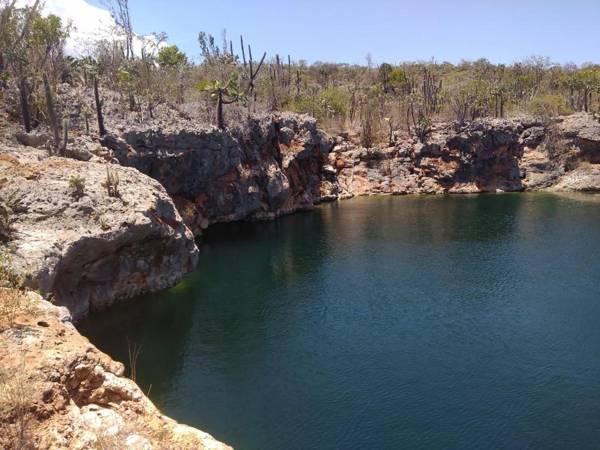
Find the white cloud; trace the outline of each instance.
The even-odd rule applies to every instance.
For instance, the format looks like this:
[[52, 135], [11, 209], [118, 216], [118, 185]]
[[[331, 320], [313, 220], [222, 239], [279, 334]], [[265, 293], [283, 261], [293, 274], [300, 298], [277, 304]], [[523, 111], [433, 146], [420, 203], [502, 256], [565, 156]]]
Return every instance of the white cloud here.
[[[71, 32], [66, 44], [66, 53], [73, 56], [89, 56], [92, 52], [96, 42], [103, 40], [111, 41], [116, 40], [121, 42], [124, 38], [123, 33], [118, 29], [114, 20], [108, 10], [90, 4], [83, 0], [45, 0], [44, 14], [53, 14], [61, 18], [63, 24], [71, 24]], [[136, 36], [134, 40], [134, 52], [140, 57], [142, 47], [151, 50], [149, 44], [144, 44], [144, 40], [151, 40], [155, 42], [153, 37], [145, 37], [141, 38]], [[33, 4], [35, 0], [21, 0], [17, 3], [20, 6]]]

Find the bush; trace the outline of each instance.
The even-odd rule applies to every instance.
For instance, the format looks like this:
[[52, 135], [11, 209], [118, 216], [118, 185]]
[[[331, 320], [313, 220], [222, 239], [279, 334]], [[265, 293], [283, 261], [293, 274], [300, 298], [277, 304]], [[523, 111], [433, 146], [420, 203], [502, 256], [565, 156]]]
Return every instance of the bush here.
[[321, 94], [319, 99], [323, 110], [328, 117], [334, 116], [341, 117], [345, 116], [347, 110], [347, 106], [349, 102], [349, 96], [347, 92], [338, 87], [331, 87], [324, 90]]
[[531, 100], [528, 106], [528, 111], [535, 116], [545, 119], [549, 119], [557, 116], [571, 113], [572, 111], [569, 107], [567, 101], [562, 96], [555, 94], [539, 94]]
[[76, 175], [70, 177], [69, 184], [69, 188], [71, 189], [73, 197], [79, 198], [84, 195], [85, 185], [86, 179], [77, 175]]

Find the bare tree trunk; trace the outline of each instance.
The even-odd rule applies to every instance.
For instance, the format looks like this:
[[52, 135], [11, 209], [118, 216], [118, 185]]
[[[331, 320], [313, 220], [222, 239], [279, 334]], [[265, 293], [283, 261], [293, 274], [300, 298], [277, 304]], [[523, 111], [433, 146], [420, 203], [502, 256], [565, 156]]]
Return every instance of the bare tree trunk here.
[[6, 68], [4, 57], [1, 51], [0, 54], [0, 89], [2, 89], [6, 88], [6, 83], [2, 75], [5, 72]]
[[98, 87], [98, 80], [95, 76], [93, 80], [94, 90], [95, 104], [96, 108], [98, 124], [99, 134], [101, 137], [107, 134], [106, 129], [104, 125], [104, 120], [102, 112], [102, 102], [100, 99]]
[[69, 130], [70, 122], [68, 118], [63, 119], [63, 140], [61, 149], [61, 153], [64, 155], [66, 152], [68, 144], [68, 134]]
[[27, 133], [30, 133], [32, 129], [31, 123], [31, 119], [29, 107], [29, 91], [26, 79], [22, 75], [19, 80], [20, 103], [21, 107], [21, 111], [24, 128]]
[[57, 151], [60, 147], [60, 133], [58, 125], [57, 120], [52, 93], [48, 79], [46, 74], [44, 72], [43, 77], [43, 81], [45, 92], [47, 110], [51, 128], [52, 128], [54, 139], [54, 146]]
[[218, 91], [217, 104], [216, 113], [217, 123], [217, 127], [222, 130], [226, 129], [225, 128], [223, 110], [223, 94], [221, 90]]
[[130, 88], [128, 91], [128, 94], [129, 110], [132, 112], [136, 110], [136, 105], [135, 98], [133, 93]]
[[574, 91], [573, 87], [570, 87], [570, 91], [569, 100], [571, 109], [576, 109], [574, 97]]

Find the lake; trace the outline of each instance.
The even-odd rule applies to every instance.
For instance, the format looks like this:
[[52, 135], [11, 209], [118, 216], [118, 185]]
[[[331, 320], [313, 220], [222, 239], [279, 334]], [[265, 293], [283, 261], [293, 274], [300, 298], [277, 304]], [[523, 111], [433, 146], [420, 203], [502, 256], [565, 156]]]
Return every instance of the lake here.
[[77, 325], [98, 347], [120, 361], [127, 362], [128, 344], [143, 347], [137, 365], [137, 383], [166, 415], [203, 430], [238, 449], [476, 449], [485, 448], [596, 449], [600, 444], [600, 196], [537, 194], [418, 197], [370, 197], [323, 205], [311, 211], [264, 223], [243, 223], [215, 226], [202, 238], [199, 268], [175, 288], [113, 307]]

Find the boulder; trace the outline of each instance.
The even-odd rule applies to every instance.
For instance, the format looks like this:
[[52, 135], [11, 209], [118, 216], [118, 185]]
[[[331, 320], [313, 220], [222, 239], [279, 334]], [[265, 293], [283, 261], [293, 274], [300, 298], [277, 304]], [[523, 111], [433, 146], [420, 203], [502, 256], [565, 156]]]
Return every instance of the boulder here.
[[15, 133], [15, 137], [18, 143], [25, 146], [37, 148], [43, 148], [50, 139], [48, 135], [41, 133], [36, 133], [32, 132], [30, 133], [20, 132]]
[[542, 142], [544, 138], [546, 133], [546, 128], [538, 126], [526, 129], [521, 135], [518, 141], [523, 145], [527, 147], [534, 148], [538, 146]]

